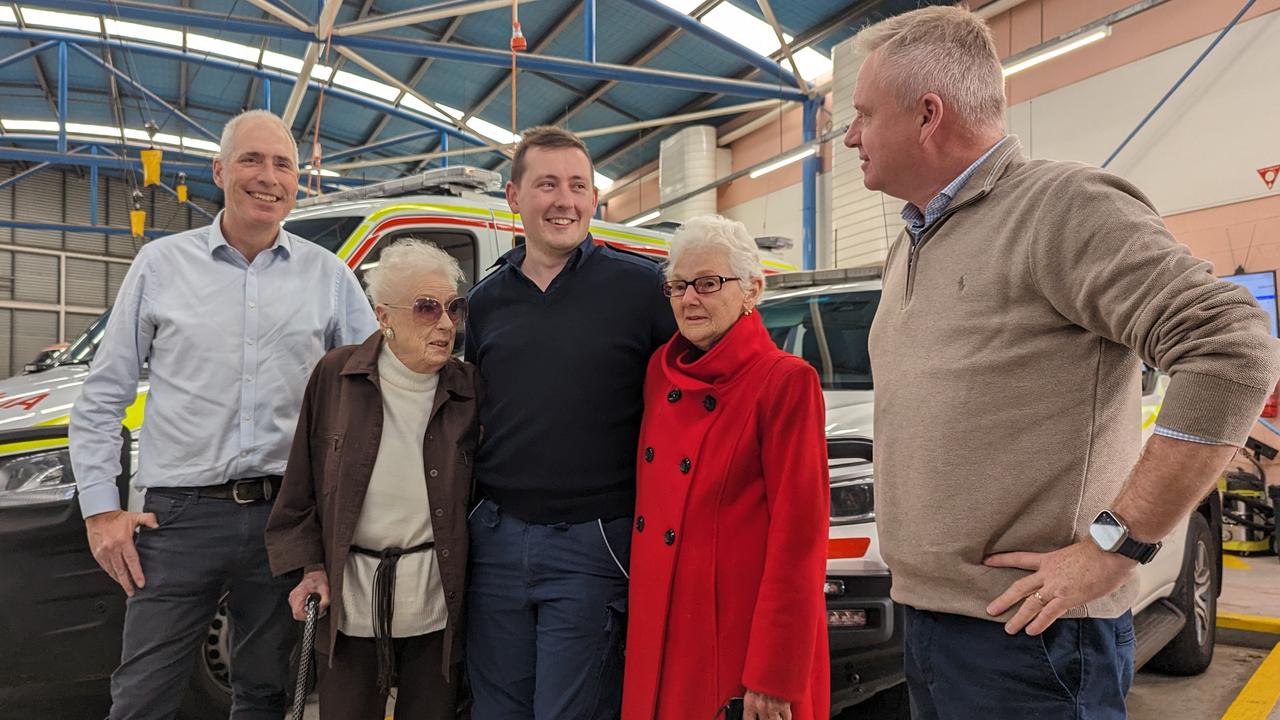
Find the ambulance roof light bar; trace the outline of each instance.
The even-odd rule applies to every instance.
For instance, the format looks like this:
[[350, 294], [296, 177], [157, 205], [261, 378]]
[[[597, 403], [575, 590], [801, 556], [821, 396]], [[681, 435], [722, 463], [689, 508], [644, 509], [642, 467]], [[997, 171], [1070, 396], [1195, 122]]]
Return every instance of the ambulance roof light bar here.
[[432, 189], [447, 191], [470, 190], [482, 192], [497, 190], [503, 186], [500, 173], [476, 167], [458, 165], [432, 169], [419, 174], [299, 200], [296, 204], [297, 208], [313, 207], [343, 202], [402, 196], [417, 193], [426, 194]]
[[882, 268], [877, 266], [829, 269], [799, 272], [783, 273], [766, 277], [766, 287], [771, 290], [805, 288], [844, 283], [880, 279], [883, 273]]

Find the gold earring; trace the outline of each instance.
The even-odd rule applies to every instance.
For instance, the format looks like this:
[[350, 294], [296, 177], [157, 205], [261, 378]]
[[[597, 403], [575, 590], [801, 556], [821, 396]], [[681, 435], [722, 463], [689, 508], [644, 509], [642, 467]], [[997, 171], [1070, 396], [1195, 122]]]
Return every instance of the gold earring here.
[[753, 307], [748, 307], [743, 311], [742, 315], [745, 316], [751, 315], [753, 312]]
[[389, 341], [394, 340], [395, 336], [394, 330], [390, 326], [384, 327], [383, 332], [384, 338]]

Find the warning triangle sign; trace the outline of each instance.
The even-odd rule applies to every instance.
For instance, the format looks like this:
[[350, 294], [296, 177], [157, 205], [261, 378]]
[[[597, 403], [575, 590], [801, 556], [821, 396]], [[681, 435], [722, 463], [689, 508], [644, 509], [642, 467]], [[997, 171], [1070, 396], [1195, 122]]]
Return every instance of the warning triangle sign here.
[[1280, 175], [1280, 164], [1262, 168], [1257, 170], [1258, 174], [1266, 185], [1268, 189], [1272, 189]]

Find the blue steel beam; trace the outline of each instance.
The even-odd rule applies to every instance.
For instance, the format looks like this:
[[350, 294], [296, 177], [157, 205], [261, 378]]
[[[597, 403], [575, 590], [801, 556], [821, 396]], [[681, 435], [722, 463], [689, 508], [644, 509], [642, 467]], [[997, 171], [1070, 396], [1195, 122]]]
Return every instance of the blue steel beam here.
[[335, 152], [322, 159], [322, 165], [354, 157], [359, 155], [384, 149], [403, 143], [431, 137], [437, 134], [435, 130], [423, 130], [409, 133], [384, 140]]
[[[441, 152], [448, 152], [449, 147], [447, 136], [441, 136], [439, 142]], [[441, 167], [447, 167], [449, 164], [449, 156], [447, 155], [441, 157]]]
[[793, 87], [799, 85], [793, 74], [768, 57], [764, 56], [706, 25], [696, 18], [673, 9], [655, 0], [625, 0], [626, 2], [686, 31], [690, 34], [703, 40], [727, 52], [759, 69], [784, 81]]
[[264, 110], [272, 111], [271, 92], [271, 83], [270, 79], [263, 79], [262, 84], [262, 97]]
[[[803, 160], [802, 171], [802, 266], [804, 270], [816, 269], [816, 253], [817, 235], [816, 224], [817, 202], [817, 182], [821, 167], [820, 147], [819, 152]], [[802, 129], [802, 137], [804, 144], [812, 143], [817, 137], [817, 118], [823, 102], [819, 100], [806, 100], [803, 106]]]
[[589, 62], [596, 63], [596, 5], [595, 0], [583, 0], [584, 38], [584, 59]]
[[[622, 82], [633, 82], [697, 92], [804, 101], [807, 96], [795, 89], [760, 83], [644, 68], [531, 55], [521, 59], [522, 68], [529, 71]], [[179, 26], [197, 27], [308, 42], [316, 40], [313, 36], [281, 23], [223, 15], [174, 6], [168, 7], [128, 0], [57, 0], [56, 9], [101, 14], [110, 17]], [[510, 52], [388, 36], [332, 36], [333, 45], [418, 57], [424, 57], [504, 68], [510, 68]], [[143, 44], [129, 43], [129, 50], [136, 52], [144, 50]], [[796, 85], [789, 73], [769, 61], [783, 72], [791, 85]], [[51, 0], [36, 0], [28, 5], [49, 5]], [[23, 37], [43, 36], [27, 30]], [[716, 33], [723, 43], [728, 40]]]
[[[297, 81], [297, 77], [283, 72], [247, 65], [213, 56], [208, 57], [178, 49], [121, 41], [115, 38], [107, 38], [47, 30], [19, 29], [0, 25], [0, 37], [41, 38], [67, 41], [83, 45], [104, 46], [127, 50], [133, 53], [179, 60], [292, 84]], [[327, 96], [335, 97], [439, 131], [447, 133], [474, 145], [487, 145], [486, 141], [428, 117], [391, 105], [377, 99], [337, 87], [330, 87], [325, 90]], [[318, 89], [322, 83], [313, 79], [311, 83]]]
[[[170, 113], [176, 116], [193, 129], [202, 134], [208, 139], [217, 142], [219, 137], [203, 125], [191, 118], [132, 78], [83, 48], [79, 44], [71, 43], [73, 48], [120, 80], [126, 83], [145, 96], [155, 102], [168, 109]], [[65, 48], [59, 52], [65, 54]], [[60, 47], [66, 46], [64, 42]], [[64, 123], [65, 118], [61, 118]]]
[[67, 153], [66, 121], [67, 117], [68, 69], [67, 46], [66, 42], [58, 42], [58, 76], [57, 97], [58, 119], [59, 128], [57, 148], [59, 153]]
[[[99, 169], [96, 165], [90, 168], [90, 225], [98, 225], [98, 205]], [[90, 148], [92, 155], [97, 155], [99, 151], [97, 146], [95, 145]]]
[[[0, 219], [0, 227], [37, 231], [46, 231], [102, 234], [117, 235], [132, 235], [130, 228], [125, 228], [52, 223], [38, 223], [4, 219]], [[170, 234], [169, 230], [145, 230], [145, 236], [152, 238], [160, 237]]]
[[[128, 169], [141, 170], [141, 161], [136, 159], [94, 155], [83, 155], [72, 153], [16, 147], [0, 147], [0, 160], [32, 162], [47, 162], [58, 165], [66, 165], [88, 167], [100, 167], [114, 169]], [[210, 176], [212, 172], [211, 163], [200, 163], [172, 160], [165, 160], [165, 168]]]
[[57, 41], [47, 41], [0, 59], [0, 68], [20, 61], [53, 47]]

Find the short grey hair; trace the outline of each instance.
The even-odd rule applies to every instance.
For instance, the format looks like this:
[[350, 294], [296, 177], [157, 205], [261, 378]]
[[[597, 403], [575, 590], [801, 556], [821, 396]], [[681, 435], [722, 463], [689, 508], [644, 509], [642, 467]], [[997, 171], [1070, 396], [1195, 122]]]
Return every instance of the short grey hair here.
[[759, 252], [754, 240], [743, 223], [728, 219], [720, 215], [707, 215], [694, 218], [686, 222], [676, 231], [671, 240], [669, 260], [664, 269], [666, 279], [671, 281], [674, 267], [684, 252], [694, 249], [721, 248], [727, 251], [731, 274], [737, 277], [744, 292], [751, 290], [751, 280], [764, 278]]
[[912, 108], [925, 93], [935, 92], [957, 115], [962, 126], [971, 132], [987, 129], [1003, 129], [1006, 104], [1002, 68], [991, 30], [983, 19], [963, 7], [930, 6], [891, 17], [861, 30], [855, 38], [855, 50], [864, 57], [880, 49], [879, 65], [881, 76], [896, 93], [901, 107]]
[[418, 273], [435, 273], [445, 276], [453, 285], [456, 291], [466, 282], [466, 275], [455, 258], [429, 241], [410, 237], [397, 240], [382, 250], [377, 264], [365, 273], [364, 280], [368, 297], [376, 305], [386, 300], [394, 285], [411, 275]]
[[293, 153], [294, 160], [298, 163], [298, 146], [291, 130], [279, 116], [265, 109], [251, 109], [238, 114], [225, 124], [221, 135], [217, 157], [221, 161], [226, 162], [230, 160], [230, 153], [233, 145], [232, 141], [241, 124], [256, 119], [267, 119], [273, 122], [282, 129], [289, 140]]

